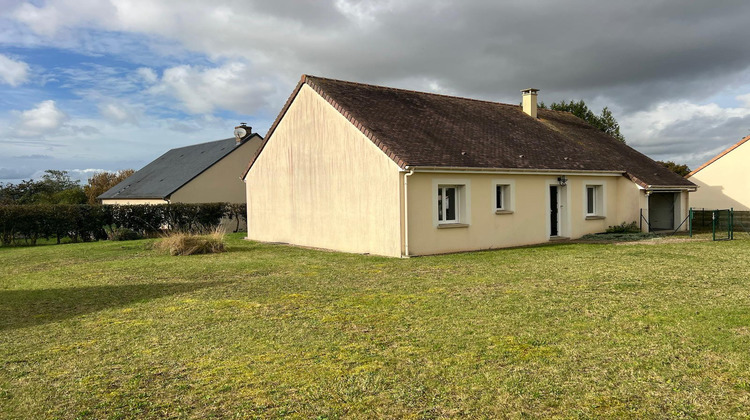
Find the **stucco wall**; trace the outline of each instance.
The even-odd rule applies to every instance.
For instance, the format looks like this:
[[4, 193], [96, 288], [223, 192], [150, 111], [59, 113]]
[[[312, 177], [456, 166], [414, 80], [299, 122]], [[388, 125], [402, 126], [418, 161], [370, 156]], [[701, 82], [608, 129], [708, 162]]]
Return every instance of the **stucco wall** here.
[[[541, 243], [550, 240], [550, 210], [549, 186], [557, 184], [557, 175], [514, 175], [439, 173], [416, 173], [408, 178], [408, 228], [409, 254], [416, 255], [495, 248]], [[568, 175], [567, 185], [560, 189], [560, 236], [576, 238], [589, 233], [603, 232], [608, 226], [638, 220], [641, 193], [635, 184], [621, 176], [602, 176]], [[469, 226], [442, 229], [437, 222], [436, 185], [465, 185], [470, 193], [469, 206], [463, 210], [469, 213], [458, 222]], [[585, 208], [585, 185], [602, 185], [603, 202], [602, 218], [587, 218]], [[496, 214], [494, 205], [495, 193], [495, 183], [511, 184], [512, 213]]]
[[352, 252], [394, 256], [401, 256], [401, 239], [399, 167], [327, 102], [305, 84], [299, 92], [254, 165], [245, 177], [248, 208], [248, 239], [264, 241], [280, 242]]
[[737, 210], [750, 210], [750, 171], [747, 170], [747, 166], [750, 161], [750, 141], [744, 143], [698, 172], [688, 179], [700, 187], [697, 191], [691, 194], [690, 198], [691, 204], [694, 208], [719, 209], [733, 208]]
[[244, 182], [241, 178], [243, 172], [250, 160], [255, 154], [261, 142], [260, 137], [256, 136], [238, 146], [235, 150], [188, 183], [173, 193], [170, 198], [170, 202], [193, 203], [228, 202], [233, 203], [244, 203], [246, 198]]

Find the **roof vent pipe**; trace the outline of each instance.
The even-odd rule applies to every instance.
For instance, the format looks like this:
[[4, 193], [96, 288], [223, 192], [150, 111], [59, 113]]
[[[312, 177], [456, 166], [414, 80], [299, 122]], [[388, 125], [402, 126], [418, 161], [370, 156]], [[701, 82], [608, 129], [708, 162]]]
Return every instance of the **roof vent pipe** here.
[[537, 119], [537, 92], [540, 90], [531, 88], [527, 89], [521, 90], [522, 94], [522, 102], [523, 112], [532, 117]]
[[234, 134], [236, 141], [236, 145], [241, 144], [245, 139], [251, 135], [251, 127], [247, 126], [245, 122], [241, 122], [239, 126], [236, 126], [234, 130]]

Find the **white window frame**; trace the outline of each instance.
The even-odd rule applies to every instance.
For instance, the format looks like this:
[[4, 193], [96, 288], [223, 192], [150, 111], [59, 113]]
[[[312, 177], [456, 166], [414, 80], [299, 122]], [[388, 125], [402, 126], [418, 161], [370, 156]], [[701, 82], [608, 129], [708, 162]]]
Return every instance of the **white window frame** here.
[[[459, 185], [448, 185], [440, 184], [438, 187], [438, 223], [442, 224], [459, 223], [461, 212], [460, 206], [461, 202], [461, 191], [463, 186]], [[453, 189], [454, 202], [452, 204], [448, 199], [448, 195], [447, 190]], [[451, 207], [455, 217], [451, 219], [448, 218], [448, 214]]]
[[[492, 185], [491, 198], [492, 196], [491, 205], [492, 211], [496, 214], [510, 214], [514, 212], [515, 208], [515, 182], [511, 179], [493, 179], [491, 185]], [[497, 188], [502, 187], [502, 207], [497, 207]]]
[[[589, 182], [584, 182], [583, 203], [584, 214], [586, 218], [602, 218], [606, 217], [606, 209], [605, 202], [606, 204], [605, 187], [603, 183]], [[589, 212], [589, 204], [591, 203], [589, 199], [589, 190], [593, 190], [593, 212]]]
[[[432, 182], [432, 197], [433, 219], [433, 225], [438, 228], [453, 227], [466, 227], [470, 224], [471, 214], [471, 188], [469, 179], [457, 178], [435, 178]], [[456, 212], [454, 220], [439, 220], [438, 191], [439, 188], [456, 188], [455, 202]], [[444, 205], [442, 210], [445, 211]]]

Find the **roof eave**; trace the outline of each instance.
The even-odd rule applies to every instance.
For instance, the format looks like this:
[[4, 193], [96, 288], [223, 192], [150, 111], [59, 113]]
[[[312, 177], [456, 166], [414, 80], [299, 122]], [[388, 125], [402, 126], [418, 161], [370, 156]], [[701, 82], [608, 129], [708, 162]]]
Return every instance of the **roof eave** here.
[[466, 172], [489, 173], [529, 173], [565, 175], [570, 174], [585, 174], [589, 175], [598, 174], [609, 176], [621, 176], [625, 174], [625, 171], [617, 170], [583, 170], [535, 168], [494, 168], [472, 167], [459, 167], [437, 166], [411, 166], [407, 165], [402, 167], [404, 171], [425, 172]]
[[735, 144], [726, 149], [702, 165], [695, 170], [691, 172], [685, 176], [686, 179], [691, 177], [697, 173], [721, 158], [727, 154], [740, 146], [749, 140], [750, 140], [750, 135], [748, 135]]
[[650, 191], [683, 191], [694, 192], [698, 190], [698, 186], [675, 185], [649, 185], [643, 190]]

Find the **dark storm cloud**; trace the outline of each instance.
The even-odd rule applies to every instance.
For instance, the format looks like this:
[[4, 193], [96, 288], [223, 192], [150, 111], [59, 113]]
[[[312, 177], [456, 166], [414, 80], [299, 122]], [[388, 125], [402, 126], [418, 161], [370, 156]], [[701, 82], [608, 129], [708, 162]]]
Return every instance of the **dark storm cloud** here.
[[[43, 46], [57, 27], [71, 29], [70, 34], [105, 32], [159, 41], [149, 48], [175, 43], [175, 57], [186, 57], [182, 65], [147, 64], [157, 83], [144, 93], [139, 81], [131, 88], [121, 83], [112, 83], [113, 89], [100, 88], [101, 82], [93, 90], [130, 99], [124, 102], [148, 104], [144, 122], [150, 114], [162, 115], [172, 102], [206, 116], [224, 110], [264, 120], [252, 123], [263, 134], [303, 73], [513, 103], [520, 102], [520, 88], [541, 88], [541, 100], [548, 102], [583, 98], [597, 113], [605, 104], [614, 111], [630, 144], [649, 155], [685, 157], [692, 163], [746, 133], [748, 108], [741, 108], [734, 96], [746, 94], [750, 81], [750, 45], [745, 38], [750, 2], [735, 0], [717, 2], [674, 0], [595, 1], [591, 0], [461, 1], [433, 0], [245, 0], [215, 0], [216, 4], [195, 0], [163, 0], [147, 14], [111, 14], [106, 7], [92, 12], [75, 2], [49, 0], [42, 8], [56, 19], [38, 20], [47, 14], [16, 14], [17, 25], [26, 25], [24, 34], [30, 36], [36, 27], [45, 29], [32, 38]], [[234, 100], [238, 85], [265, 86], [261, 91], [248, 90], [252, 100]], [[706, 113], [699, 107], [718, 101], [717, 110]], [[116, 47], [114, 52], [127, 63], [129, 56]], [[683, 103], [691, 105], [681, 114], [673, 109]], [[187, 124], [180, 117], [168, 126]], [[137, 92], [132, 96], [119, 92], [125, 88]], [[70, 92], [89, 99], [81, 89]], [[648, 115], [665, 115], [659, 122]]]
[[[372, 13], [371, 19], [341, 25], [340, 13], [331, 13], [331, 23], [339, 35], [319, 44], [302, 40], [296, 53], [299, 61], [323, 75], [381, 83], [395, 83], [420, 77], [438, 82], [462, 95], [496, 97], [529, 86], [536, 86], [548, 92], [577, 92], [579, 96], [603, 95], [620, 101], [623, 108], [642, 107], [657, 100], [673, 98], [701, 98], [712, 93], [719, 81], [730, 82], [750, 66], [750, 44], [744, 39], [746, 16], [750, 16], [750, 3], [738, 1], [692, 4], [679, 0], [664, 1], [596, 2], [591, 1], [471, 2], [449, 4], [438, 2], [394, 3], [391, 8]], [[319, 25], [321, 17], [315, 14], [310, 25]], [[690, 87], [690, 92], [678, 87]]]
[[745, 136], [750, 135], [750, 115], [739, 117], [734, 117], [726, 119], [719, 119], [714, 116], [695, 116], [689, 120], [674, 122], [659, 132], [657, 141], [652, 141], [634, 145], [639, 150], [657, 160], [673, 160], [687, 164], [694, 169], [727, 148], [739, 141]]

